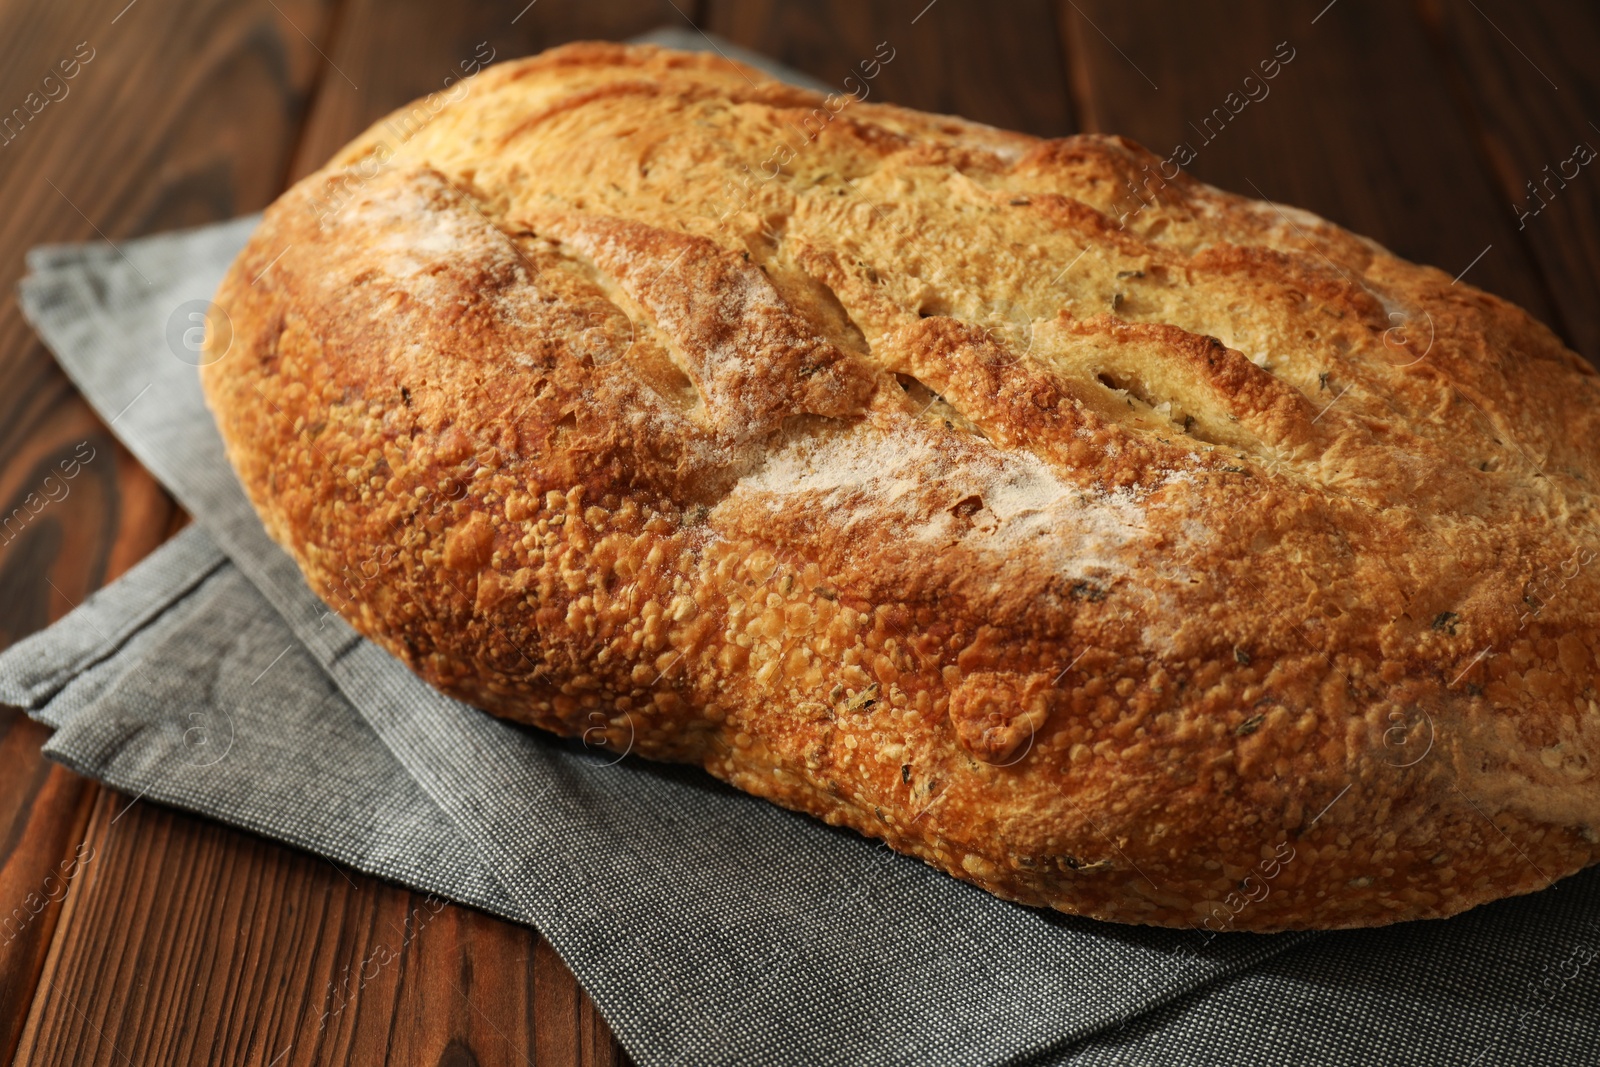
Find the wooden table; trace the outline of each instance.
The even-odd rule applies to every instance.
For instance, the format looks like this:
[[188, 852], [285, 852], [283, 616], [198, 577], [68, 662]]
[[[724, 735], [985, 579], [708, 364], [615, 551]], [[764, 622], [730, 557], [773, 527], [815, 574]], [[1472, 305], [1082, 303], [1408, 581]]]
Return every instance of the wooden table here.
[[[895, 53], [873, 84], [874, 97], [1053, 136], [1088, 130], [1124, 133], [1167, 155], [1187, 143], [1192, 173], [1229, 189], [1303, 206], [1524, 305], [1591, 359], [1600, 359], [1600, 167], [1573, 163], [1578, 144], [1600, 147], [1600, 9], [1568, 0], [1251, 0], [1233, 5], [1119, 0], [780, 2], [776, 0], [510, 0], [504, 3], [355, 0], [0, 0], [0, 240], [0, 280], [9, 294], [27, 248], [43, 242], [109, 240], [219, 220], [258, 209], [389, 108], [435, 89], [484, 43], [503, 59], [576, 38], [624, 38], [665, 24], [706, 28], [836, 85], [885, 40]], [[118, 794], [41, 759], [45, 731], [12, 709], [0, 709], [0, 1058], [28, 1064], [611, 1064], [628, 1060], [566, 968], [534, 931], [449, 906], [324, 1024], [330, 984], [399, 932], [418, 895], [275, 843]], [[0, 646], [48, 624], [169, 537], [186, 519], [75, 393], [8, 298], [0, 312], [0, 524], [83, 441], [96, 453], [63, 499], [0, 534]], [[61, 878], [77, 849], [94, 848], [93, 875]]]

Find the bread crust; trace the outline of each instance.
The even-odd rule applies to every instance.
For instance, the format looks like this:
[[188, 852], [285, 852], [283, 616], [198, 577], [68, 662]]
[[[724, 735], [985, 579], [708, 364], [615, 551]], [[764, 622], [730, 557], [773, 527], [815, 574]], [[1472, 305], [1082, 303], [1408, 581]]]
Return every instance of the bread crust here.
[[865, 833], [1007, 899], [1120, 922], [1256, 931], [1364, 926], [1443, 915], [1544, 886], [1595, 861], [1600, 820], [1596, 535], [1600, 385], [1593, 370], [1520, 309], [1305, 213], [1162, 175], [1158, 158], [1115, 136], [1040, 140], [963, 121], [794, 89], [723, 60], [641, 47], [581, 43], [487, 69], [449, 95], [380, 123], [275, 202], [218, 291], [233, 343], [201, 376], [233, 464], [269, 531], [339, 614], [441, 690], [497, 715], [651, 758], [695, 763], [745, 791]]

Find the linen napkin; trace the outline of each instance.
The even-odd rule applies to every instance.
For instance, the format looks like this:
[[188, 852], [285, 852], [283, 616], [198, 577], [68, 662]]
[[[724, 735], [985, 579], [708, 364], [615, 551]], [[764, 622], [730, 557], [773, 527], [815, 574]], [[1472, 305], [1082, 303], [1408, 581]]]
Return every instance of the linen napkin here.
[[1058, 1063], [1427, 1061], [1514, 1062], [1596, 1048], [1600, 881], [1592, 870], [1539, 895], [1490, 906], [1454, 920], [1340, 935], [1219, 935], [1109, 925], [1008, 904], [862, 838], [735, 792], [699, 771], [616, 756], [501, 722], [438, 694], [331, 614], [261, 527], [232, 474], [197, 386], [193, 319], [256, 222], [255, 218], [125, 243], [35, 249], [20, 293], [24, 309], [65, 369], [118, 436], [197, 521], [62, 621], [0, 655], [0, 696], [55, 728], [46, 754], [131, 794], [199, 812], [392, 880], [534, 926], [564, 958], [638, 1064]]

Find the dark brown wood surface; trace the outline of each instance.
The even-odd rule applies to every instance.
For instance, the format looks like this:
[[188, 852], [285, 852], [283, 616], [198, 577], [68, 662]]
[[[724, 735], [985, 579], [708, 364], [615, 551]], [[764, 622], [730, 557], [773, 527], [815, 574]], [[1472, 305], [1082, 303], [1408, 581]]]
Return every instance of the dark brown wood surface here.
[[[576, 38], [623, 38], [662, 25], [707, 28], [837, 86], [885, 41], [895, 56], [872, 83], [873, 97], [1056, 137], [1083, 130], [1123, 133], [1165, 155], [1188, 142], [1191, 174], [1230, 189], [1308, 208], [1529, 307], [1590, 359], [1600, 360], [1600, 165], [1571, 166], [1576, 146], [1600, 147], [1600, 8], [1554, 0], [1357, 0], [1175, 4], [1141, 0], [1037, 0], [1001, 5], [969, 0], [654, 0], [431, 3], [376, 0], [115, 0], [70, 5], [47, 0], [0, 0], [0, 120], [22, 107], [0, 146], [0, 281], [9, 295], [29, 247], [51, 241], [112, 240], [257, 210], [387, 110], [434, 89], [473, 56], [513, 57]], [[620, 1064], [628, 1060], [569, 972], [535, 932], [410, 892], [268, 841], [106, 790], [40, 758], [45, 731], [12, 709], [0, 709], [0, 1062], [82, 1064]], [[74, 392], [8, 298], [0, 308], [0, 526], [0, 593], [0, 647], [50, 623], [167, 538], [186, 519]], [[50, 469], [72, 452], [94, 455], [57, 498], [38, 508]], [[1266, 90], [1241, 108], [1245, 78], [1287, 50]], [[66, 61], [74, 74], [35, 115], [42, 79]]]

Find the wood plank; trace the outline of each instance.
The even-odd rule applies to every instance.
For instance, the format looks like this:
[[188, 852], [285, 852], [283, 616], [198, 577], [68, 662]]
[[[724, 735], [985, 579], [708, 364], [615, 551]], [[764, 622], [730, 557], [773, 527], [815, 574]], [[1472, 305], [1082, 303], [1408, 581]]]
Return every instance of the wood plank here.
[[[1498, 212], [1514, 220], [1518, 235], [1528, 244], [1561, 311], [1571, 344], [1591, 361], [1600, 364], [1600, 190], [1600, 68], [1600, 7], [1547, 0], [1479, 0], [1474, 6], [1425, 0], [1420, 9], [1446, 54], [1453, 86], [1467, 108], [1480, 119], [1500, 201]], [[1589, 151], [1581, 156], [1574, 152], [1581, 143]]]
[[343, 74], [325, 81], [293, 167], [291, 181], [311, 173], [353, 137], [396, 108], [438, 90], [485, 60], [498, 61], [533, 54], [556, 45], [580, 39], [622, 40], [664, 25], [686, 26], [697, 5], [680, 0], [612, 0], [604, 5], [577, 0], [541, 0], [525, 7], [526, 0], [511, 3], [465, 2], [443, 5], [422, 0], [352, 0], [343, 18], [331, 60]]
[[[12, 408], [11, 434], [0, 467], [0, 645], [4, 647], [64, 615], [101, 584], [115, 578], [166, 538], [182, 518], [170, 499], [121, 446], [117, 445], [46, 356], [30, 360], [30, 371], [48, 371], [32, 392], [3, 391], [1, 395], [21, 398]], [[95, 784], [43, 759], [40, 749], [49, 732], [13, 708], [0, 708], [0, 903], [0, 1062], [7, 1062], [15, 1048], [70, 877]]]
[[69, 887], [81, 869], [83, 857], [78, 851], [97, 785], [41, 758], [39, 749], [49, 732], [14, 709], [0, 707], [0, 799], [0, 1062], [11, 1063]]
[[[0, 6], [0, 117], [12, 116], [0, 131], [0, 194], [9, 208], [0, 218], [0, 283], [9, 294], [23, 271], [23, 251], [40, 242], [112, 238], [222, 219], [259, 206], [275, 195], [304, 103], [316, 52], [266, 0], [240, 7], [222, 4], [199, 8], [154, 0], [127, 9], [113, 25], [111, 11], [36, 2]], [[57, 448], [49, 421], [58, 417], [67, 424], [59, 440], [81, 440], [85, 411], [32, 334], [13, 299], [0, 306], [0, 447], [8, 493], [23, 490], [40, 454]], [[297, 24], [316, 27], [322, 19], [313, 5], [295, 2], [284, 7]]]
[[336, 867], [327, 860], [105, 789], [94, 806], [85, 843], [92, 857], [74, 880], [18, 1056], [18, 1064], [232, 1063], [289, 1065], [354, 1063], [525, 1064], [607, 1067], [624, 1062], [602, 1021], [582, 1011], [583, 997], [568, 973], [531, 930]]
[[814, 0], [790, 4], [779, 0], [710, 0], [704, 27], [748, 48], [759, 50], [846, 93], [862, 82], [844, 82], [853, 75], [860, 80], [860, 63], [873, 61], [881, 43], [887, 43], [894, 57], [867, 84], [867, 100], [892, 102], [1046, 136], [1063, 136], [1076, 128], [1062, 55], [1056, 40], [1056, 14], [1048, 0], [1028, 0], [1000, 5], [971, 0], [881, 0], [869, 4], [853, 0]]
[[[38, 0], [11, 0], [0, 6], [0, 212], [0, 288], [10, 295], [24, 268], [23, 252], [37, 243], [112, 238], [224, 218], [260, 205], [277, 191], [314, 71], [315, 50], [287, 25], [288, 18], [315, 32], [323, 19], [322, 4], [284, 0], [281, 15], [269, 4], [183, 4], [168, 0], [67, 5]], [[0, 303], [0, 647], [48, 624], [148, 552], [185, 521], [168, 496], [111, 437], [27, 327], [13, 298]], [[76, 887], [84, 828], [97, 786], [43, 760], [39, 750], [47, 732], [10, 708], [0, 716], [0, 919], [28, 919], [0, 937], [0, 1057], [9, 1063], [34, 997], [36, 981], [65, 908], [61, 885]]]
[[173, 519], [174, 503], [109, 434], [51, 362], [47, 373], [43, 357], [29, 362], [40, 374], [34, 383], [38, 391], [19, 397], [11, 412], [21, 425], [0, 463], [0, 605], [0, 648], [47, 625], [160, 543]]
[[[1518, 303], [1560, 332], [1564, 326], [1489, 177], [1477, 144], [1477, 135], [1452, 99], [1441, 67], [1414, 9], [1371, 0], [1345, 0], [1326, 6], [1254, 0], [1230, 8], [1225, 18], [1201, 5], [1167, 5], [1152, 0], [1064, 0], [1061, 10], [1087, 128], [1124, 134], [1167, 158], [1179, 144], [1190, 144], [1198, 155], [1185, 169], [1222, 188], [1303, 207], [1379, 241], [1403, 257], [1467, 275], [1465, 280]], [[1293, 58], [1227, 121], [1206, 121], [1286, 41]]]

